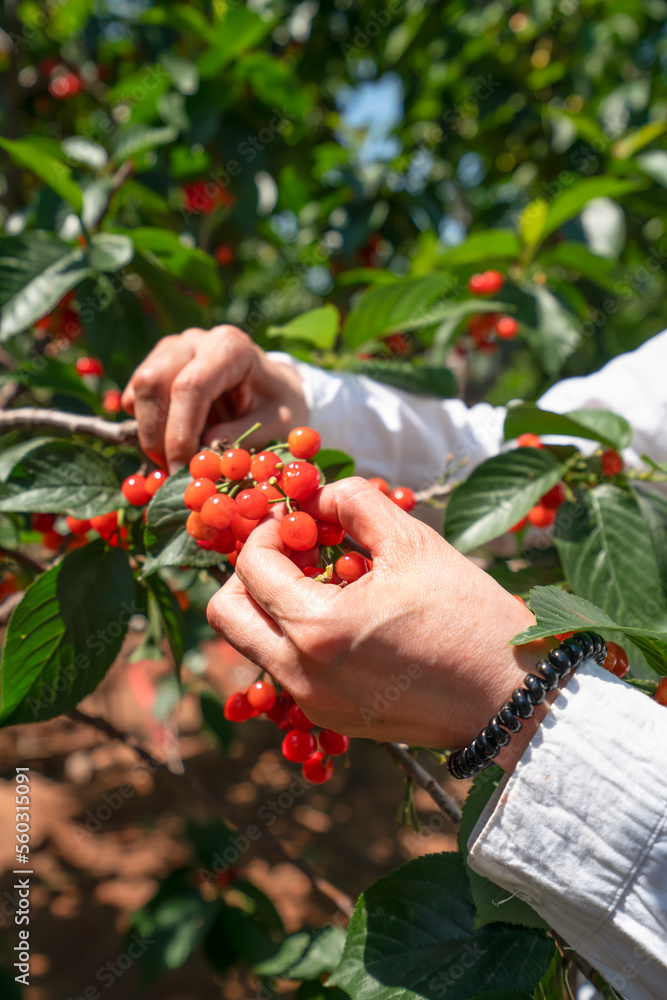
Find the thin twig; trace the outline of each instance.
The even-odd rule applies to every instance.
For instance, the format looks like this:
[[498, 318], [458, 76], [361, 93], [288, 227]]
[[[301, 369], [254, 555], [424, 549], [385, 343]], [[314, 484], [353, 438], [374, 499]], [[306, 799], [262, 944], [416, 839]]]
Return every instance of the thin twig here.
[[564, 960], [573, 964], [598, 991], [605, 1000], [619, 1000], [619, 995], [606, 981], [602, 975], [594, 968], [588, 960], [577, 952], [551, 927], [550, 932]]
[[114, 196], [133, 171], [134, 165], [132, 160], [128, 160], [122, 164], [114, 174], [111, 181], [106, 201], [95, 223], [95, 231], [99, 230], [100, 225], [108, 211]]
[[431, 773], [426, 770], [419, 762], [412, 757], [405, 745], [391, 742], [381, 742], [379, 745], [384, 747], [392, 757], [415, 782], [428, 793], [441, 811], [458, 826], [461, 821], [461, 810], [451, 797], [447, 794]]
[[6, 625], [8, 622], [14, 609], [19, 605], [23, 597], [24, 593], [23, 591], [18, 591], [9, 595], [8, 595], [0, 606], [0, 625]]
[[433, 485], [415, 493], [415, 500], [418, 502], [424, 502], [433, 499], [439, 499], [447, 497], [453, 491], [455, 484], [453, 481], [448, 483], [437, 483]]
[[138, 444], [138, 426], [136, 421], [130, 419], [119, 422], [108, 421], [102, 418], [87, 416], [50, 409], [42, 409], [35, 407], [25, 407], [0, 412], [0, 431], [16, 428], [56, 428], [70, 433], [94, 436], [104, 441], [117, 444]]
[[33, 559], [29, 556], [19, 550], [7, 549], [0, 546], [0, 559], [6, 559], [15, 563], [25, 569], [29, 572], [37, 575], [43, 573], [50, 567]]
[[[101, 717], [90, 716], [77, 709], [69, 713], [69, 718], [76, 723], [90, 726], [102, 732], [110, 738], [119, 740], [134, 750], [154, 770], [160, 770], [167, 774], [174, 782], [189, 789], [191, 793], [209, 806], [225, 820], [240, 830], [246, 829], [250, 825], [245, 817], [233, 806], [216, 796], [197, 780], [187, 773], [174, 773], [163, 763], [157, 760], [131, 736], [122, 732]], [[353, 900], [323, 877], [303, 859], [295, 859], [286, 850], [279, 840], [264, 828], [261, 832], [266, 845], [274, 855], [298, 868], [311, 882], [315, 889], [337, 905], [346, 916], [350, 916], [354, 908]]]

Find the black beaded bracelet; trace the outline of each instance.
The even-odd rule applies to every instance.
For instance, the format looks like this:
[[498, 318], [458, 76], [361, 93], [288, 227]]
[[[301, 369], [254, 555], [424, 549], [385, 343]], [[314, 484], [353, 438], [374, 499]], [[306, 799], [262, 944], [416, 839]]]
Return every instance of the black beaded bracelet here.
[[511, 697], [489, 723], [468, 746], [452, 754], [447, 761], [448, 769], [453, 776], [460, 779], [468, 778], [489, 766], [502, 748], [510, 742], [511, 736], [522, 728], [522, 720], [531, 716], [535, 706], [543, 702], [547, 692], [556, 688], [560, 680], [576, 668], [584, 659], [593, 658], [601, 667], [607, 655], [606, 645], [601, 636], [594, 632], [577, 632], [547, 654], [548, 659], [540, 660], [536, 665], [536, 673], [527, 675], [524, 686], [515, 690]]

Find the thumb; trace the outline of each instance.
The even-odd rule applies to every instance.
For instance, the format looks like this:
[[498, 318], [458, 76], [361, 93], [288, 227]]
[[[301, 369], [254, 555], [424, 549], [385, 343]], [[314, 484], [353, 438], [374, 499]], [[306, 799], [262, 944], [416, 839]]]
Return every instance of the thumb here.
[[412, 518], [398, 507], [367, 480], [359, 477], [352, 477], [325, 486], [312, 497], [299, 504], [301, 508], [322, 521], [338, 522], [353, 539], [368, 549], [373, 557], [387, 558], [396, 548], [398, 540], [403, 544], [406, 534], [412, 530]]

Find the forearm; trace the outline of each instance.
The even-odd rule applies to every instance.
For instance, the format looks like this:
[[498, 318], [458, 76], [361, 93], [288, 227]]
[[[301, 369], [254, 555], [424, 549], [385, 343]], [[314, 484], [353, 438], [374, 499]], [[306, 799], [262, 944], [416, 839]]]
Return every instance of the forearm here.
[[657, 998], [667, 978], [667, 784], [663, 765], [667, 757], [667, 716], [664, 709], [590, 663], [581, 666], [557, 698], [519, 761], [513, 774], [502, 781], [469, 840], [469, 861], [474, 870], [526, 899], [568, 943], [593, 963], [630, 1000]]

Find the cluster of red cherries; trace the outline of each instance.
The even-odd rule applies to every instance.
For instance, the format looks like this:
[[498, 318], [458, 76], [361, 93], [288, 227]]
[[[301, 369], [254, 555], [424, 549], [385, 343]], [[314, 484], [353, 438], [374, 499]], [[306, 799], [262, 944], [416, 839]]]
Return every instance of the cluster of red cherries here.
[[[496, 339], [503, 340], [511, 340], [515, 338], [519, 330], [519, 324], [514, 317], [496, 312], [487, 312], [474, 315], [470, 318], [468, 325], [468, 331], [475, 348], [484, 353], [493, 353], [497, 348]], [[504, 285], [503, 275], [498, 270], [489, 270], [484, 272], [473, 274], [469, 280], [467, 286], [472, 295], [482, 297], [496, 295]]]
[[[211, 449], [201, 450], [190, 462], [189, 469], [194, 479], [185, 487], [184, 502], [190, 512], [185, 528], [200, 548], [222, 554], [234, 565], [250, 534], [275, 503], [287, 503], [287, 513], [280, 523], [280, 536], [294, 563], [308, 576], [325, 583], [345, 585], [357, 580], [372, 568], [372, 562], [357, 551], [344, 552], [341, 547], [347, 533], [340, 524], [316, 519], [299, 508], [299, 504], [313, 496], [321, 484], [320, 472], [312, 460], [320, 450], [321, 436], [311, 427], [297, 427], [290, 432], [287, 442], [255, 454], [237, 445], [221, 453]], [[407, 486], [391, 490], [383, 479], [372, 479], [372, 483], [404, 510], [410, 511], [416, 504], [414, 493]]]
[[313, 731], [314, 725], [285, 690], [278, 691], [271, 681], [260, 678], [245, 691], [235, 692], [228, 697], [224, 707], [225, 718], [233, 722], [244, 722], [251, 718], [264, 715], [285, 733], [281, 747], [283, 755], [289, 762], [301, 764], [303, 776], [313, 784], [324, 783], [332, 777], [334, 769], [333, 757], [345, 755], [350, 745], [349, 737], [329, 729], [320, 729], [316, 737]]
[[[529, 524], [534, 527], [543, 529], [550, 526], [554, 523], [558, 509], [567, 499], [566, 489], [563, 483], [557, 483], [554, 487], [541, 497], [540, 501], [529, 511], [527, 515], [509, 529], [513, 534], [521, 531]], [[610, 477], [620, 474], [623, 469], [623, 460], [616, 450], [610, 449], [600, 455], [600, 467], [603, 476]], [[521, 448], [533, 448], [540, 449], [544, 446], [539, 436], [531, 432], [520, 435], [517, 439], [517, 445]]]

